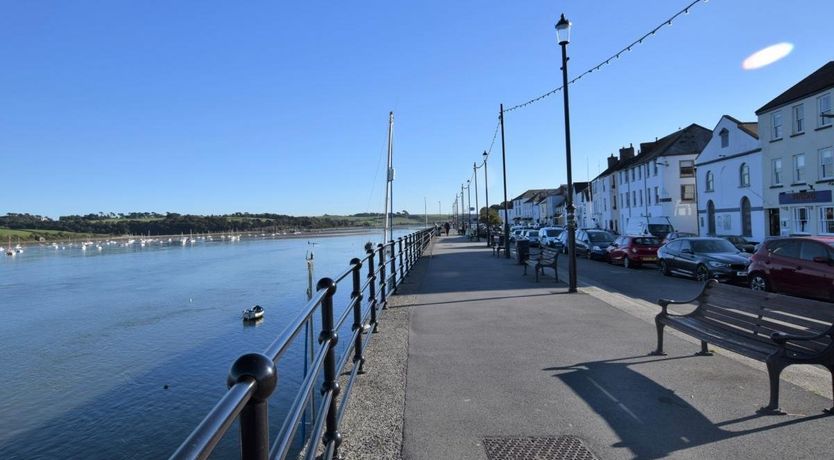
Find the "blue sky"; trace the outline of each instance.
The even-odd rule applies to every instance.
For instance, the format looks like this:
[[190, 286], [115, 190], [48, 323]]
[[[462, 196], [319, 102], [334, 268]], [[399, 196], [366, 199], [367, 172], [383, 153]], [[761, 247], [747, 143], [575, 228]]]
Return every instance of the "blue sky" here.
[[[88, 1], [66, 2], [0, 1], [0, 169], [0, 212], [26, 212], [54, 216], [77, 213], [146, 211], [212, 214], [238, 211], [287, 213], [295, 215], [340, 214], [382, 210], [387, 112], [395, 111], [395, 208], [421, 213], [427, 200], [430, 212], [449, 211], [452, 200], [493, 138], [499, 102], [509, 107], [561, 86], [560, 55], [553, 26], [562, 12], [573, 22], [569, 69], [572, 77], [595, 65], [685, 6], [691, 0], [599, 1], [484, 1], [362, 2]], [[754, 121], [754, 110], [833, 58], [831, 23], [834, 1], [714, 0], [702, 3], [620, 59], [575, 83], [570, 89], [574, 180], [585, 180], [601, 171], [607, 157], [621, 146], [651, 140], [695, 122], [711, 129], [723, 113]], [[562, 97], [560, 93], [506, 116], [508, 191], [510, 198], [529, 188], [554, 187], [566, 181]], [[753, 71], [741, 70], [741, 63], [750, 53], [779, 42], [794, 43], [793, 53], [775, 64]], [[501, 194], [500, 144], [496, 141], [489, 165], [490, 200], [495, 203]]]

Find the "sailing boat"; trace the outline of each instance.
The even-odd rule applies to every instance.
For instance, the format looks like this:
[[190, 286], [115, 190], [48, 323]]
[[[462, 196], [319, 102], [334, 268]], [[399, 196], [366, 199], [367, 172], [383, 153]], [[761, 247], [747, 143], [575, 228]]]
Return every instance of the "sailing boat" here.
[[8, 243], [8, 247], [5, 252], [7, 256], [14, 256], [15, 254], [15, 253], [12, 248], [11, 243], [11, 238], [9, 235]]

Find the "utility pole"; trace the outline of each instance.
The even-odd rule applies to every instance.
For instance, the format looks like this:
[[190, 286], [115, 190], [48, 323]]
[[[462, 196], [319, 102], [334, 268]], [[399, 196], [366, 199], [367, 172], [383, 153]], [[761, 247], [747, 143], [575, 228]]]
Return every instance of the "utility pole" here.
[[505, 257], [510, 259], [509, 236], [508, 209], [507, 188], [506, 156], [505, 149], [504, 118], [503, 104], [500, 104], [499, 118], [501, 130], [502, 161], [503, 167], [503, 176], [504, 212], [505, 216], [504, 223], [504, 237]]

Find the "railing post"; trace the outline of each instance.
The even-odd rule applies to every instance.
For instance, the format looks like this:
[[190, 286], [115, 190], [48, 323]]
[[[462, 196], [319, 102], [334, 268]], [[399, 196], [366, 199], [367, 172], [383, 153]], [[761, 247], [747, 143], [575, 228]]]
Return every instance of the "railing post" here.
[[351, 293], [351, 297], [354, 301], [353, 314], [354, 312], [354, 322], [352, 326], [352, 330], [355, 334], [354, 355], [353, 360], [354, 366], [359, 366], [358, 374], [364, 374], [363, 366], [365, 361], [362, 346], [363, 344], [362, 335], [365, 329], [362, 323], [361, 306], [362, 308], [361, 275], [361, 270], [362, 264], [361, 260], [357, 258], [353, 258], [350, 263], [353, 267], [353, 290]]
[[411, 268], [412, 264], [411, 258], [412, 254], [411, 247], [411, 234], [405, 236], [405, 272], [406, 274], [410, 273]]
[[399, 269], [400, 283], [404, 278], [405, 272], [404, 267], [404, 263], [403, 258], [404, 260], [403, 247], [403, 238], [399, 237], [397, 241], [399, 250]]
[[392, 280], [392, 284], [391, 288], [389, 292], [396, 292], [397, 284], [396, 256], [396, 244], [394, 240], [390, 240], [389, 242], [391, 249], [390, 263], [391, 265], [391, 274], [389, 278]]
[[387, 283], [388, 279], [386, 275], [386, 269], [387, 261], [385, 258], [385, 245], [381, 244], [378, 244], [379, 256], [378, 263], [379, 261], [380, 291], [380, 301], [382, 309], [387, 309], [387, 302], [386, 298], [387, 294]]
[[370, 319], [372, 327], [372, 332], [378, 332], [377, 309], [376, 288], [376, 277], [374, 272], [376, 268], [374, 256], [376, 251], [369, 247], [367, 251], [368, 257], [368, 273], [367, 277], [368, 279], [369, 297], [368, 301], [370, 308]]
[[252, 380], [256, 382], [255, 392], [239, 415], [240, 433], [240, 455], [242, 459], [263, 460], [268, 459], [269, 447], [268, 399], [277, 385], [277, 368], [271, 359], [261, 353], [248, 353], [239, 357], [231, 367], [227, 379], [227, 384], [229, 388], [238, 383], [248, 380]]
[[334, 458], [339, 458], [338, 451], [342, 438], [338, 428], [338, 407], [337, 398], [340, 392], [336, 364], [335, 348], [338, 341], [338, 335], [334, 328], [333, 297], [336, 291], [336, 284], [331, 278], [321, 278], [317, 284], [316, 290], [328, 289], [321, 302], [322, 330], [319, 336], [319, 343], [330, 340], [325, 356], [323, 365], [324, 375], [321, 392], [324, 396], [328, 391], [333, 392], [325, 420], [326, 426], [322, 441], [326, 447], [330, 442], [334, 442]]

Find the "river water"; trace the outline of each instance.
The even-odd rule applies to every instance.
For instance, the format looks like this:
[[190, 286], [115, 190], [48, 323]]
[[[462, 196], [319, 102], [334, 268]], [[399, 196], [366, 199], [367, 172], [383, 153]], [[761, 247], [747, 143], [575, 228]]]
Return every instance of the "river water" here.
[[[30, 247], [18, 255], [0, 260], [0, 458], [163, 458], [169, 456], [225, 392], [225, 380], [230, 364], [242, 353], [264, 351], [306, 302], [307, 273], [305, 254], [314, 248], [316, 277], [335, 276], [347, 268], [350, 258], [363, 256], [365, 241], [379, 241], [381, 231], [370, 234], [321, 238], [214, 240], [200, 240], [194, 245], [163, 244], [91, 247]], [[271, 434], [280, 427], [281, 415], [303, 374], [304, 348], [300, 342], [291, 348], [279, 367], [279, 391], [270, 403]], [[256, 326], [245, 326], [241, 320], [241, 310], [258, 303], [265, 308], [265, 318]], [[237, 454], [235, 427], [217, 449], [218, 459]], [[350, 289], [346, 286], [337, 292], [336, 315], [347, 303]]]

